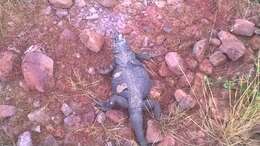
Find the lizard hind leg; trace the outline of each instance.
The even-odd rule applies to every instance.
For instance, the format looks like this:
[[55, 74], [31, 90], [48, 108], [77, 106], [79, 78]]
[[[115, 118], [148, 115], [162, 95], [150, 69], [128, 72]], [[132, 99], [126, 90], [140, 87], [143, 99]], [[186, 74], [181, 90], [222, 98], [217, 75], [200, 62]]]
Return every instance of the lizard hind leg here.
[[151, 110], [152, 110], [153, 113], [156, 119], [159, 120], [160, 118], [161, 113], [161, 109], [160, 105], [157, 101], [149, 99], [147, 99], [144, 101], [144, 105], [146, 109]]
[[110, 97], [111, 98], [106, 101], [98, 102], [97, 105], [99, 109], [103, 111], [107, 111], [115, 107], [115, 106], [119, 106], [120, 108], [127, 109], [128, 107], [128, 103], [127, 99], [121, 96], [115, 95], [114, 95]]

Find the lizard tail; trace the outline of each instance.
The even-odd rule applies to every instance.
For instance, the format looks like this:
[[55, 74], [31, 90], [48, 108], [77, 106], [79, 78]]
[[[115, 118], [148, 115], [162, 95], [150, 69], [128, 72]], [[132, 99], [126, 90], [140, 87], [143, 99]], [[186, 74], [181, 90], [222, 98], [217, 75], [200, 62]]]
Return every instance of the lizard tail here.
[[141, 108], [136, 108], [138, 109], [134, 109], [130, 111], [130, 119], [132, 126], [134, 130], [135, 135], [137, 140], [140, 145], [141, 146], [148, 146], [147, 142], [144, 135], [143, 122], [143, 112]]

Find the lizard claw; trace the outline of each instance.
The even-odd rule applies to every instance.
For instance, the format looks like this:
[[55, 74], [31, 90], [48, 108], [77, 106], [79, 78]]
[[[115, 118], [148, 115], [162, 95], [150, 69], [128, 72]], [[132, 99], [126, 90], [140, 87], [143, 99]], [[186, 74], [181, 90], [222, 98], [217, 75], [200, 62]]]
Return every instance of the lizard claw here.
[[98, 107], [101, 111], [105, 112], [109, 110], [110, 108], [108, 106], [107, 102], [101, 101], [96, 103], [97, 109]]

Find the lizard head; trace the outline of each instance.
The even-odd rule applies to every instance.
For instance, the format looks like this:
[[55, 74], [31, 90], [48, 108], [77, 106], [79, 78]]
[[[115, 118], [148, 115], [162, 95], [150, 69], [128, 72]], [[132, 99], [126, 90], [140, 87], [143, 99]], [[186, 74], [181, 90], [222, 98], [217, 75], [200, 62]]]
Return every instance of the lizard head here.
[[129, 47], [127, 41], [123, 35], [117, 32], [115, 33], [114, 34], [113, 41], [113, 45], [114, 45], [112, 50], [116, 60], [117, 64], [125, 65], [129, 62], [134, 58], [134, 54], [133, 53]]

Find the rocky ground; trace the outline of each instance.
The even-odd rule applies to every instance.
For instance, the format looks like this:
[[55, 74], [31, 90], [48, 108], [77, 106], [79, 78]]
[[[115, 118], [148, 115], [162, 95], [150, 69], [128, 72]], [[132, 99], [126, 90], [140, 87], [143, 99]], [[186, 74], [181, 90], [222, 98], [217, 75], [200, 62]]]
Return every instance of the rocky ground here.
[[203, 84], [206, 77], [213, 81], [213, 94], [216, 105], [213, 110], [215, 115], [221, 120], [225, 119], [226, 111], [229, 102], [227, 97], [228, 91], [220, 84], [243, 75], [254, 75], [256, 71], [255, 63], [260, 46], [260, 3], [242, 0], [89, 0], [5, 0], [0, 2], [0, 145], [11, 145], [26, 146], [39, 145], [43, 146], [74, 145], [94, 146], [131, 145], [136, 145], [126, 111], [112, 110], [104, 113], [95, 107], [95, 102], [106, 99], [111, 95], [110, 77], [98, 74], [97, 69], [110, 65], [112, 60], [111, 41], [111, 35], [116, 30], [125, 35], [132, 49], [136, 52], [147, 51], [154, 54], [154, 59], [144, 62], [154, 82], [150, 97], [159, 101], [163, 109], [162, 121], [155, 121], [149, 111], [145, 117], [146, 137], [149, 142], [159, 146], [204, 145], [222, 145], [202, 130], [196, 123], [200, 123], [196, 113], [204, 106]]

